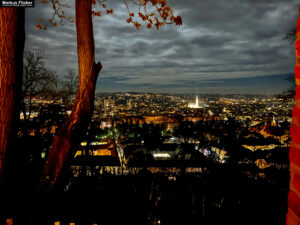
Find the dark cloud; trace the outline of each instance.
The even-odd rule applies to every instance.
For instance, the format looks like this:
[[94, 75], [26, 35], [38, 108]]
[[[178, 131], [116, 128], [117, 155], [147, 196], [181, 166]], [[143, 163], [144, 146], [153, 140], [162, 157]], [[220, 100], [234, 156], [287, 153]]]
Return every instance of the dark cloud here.
[[[150, 30], [143, 27], [138, 31], [130, 24], [126, 23], [128, 14], [122, 1], [108, 1], [108, 7], [114, 8], [114, 15], [94, 19], [94, 35], [96, 50], [96, 58], [102, 61], [103, 67], [97, 87], [97, 91], [108, 91], [107, 89], [124, 91], [133, 89], [137, 91], [176, 91], [180, 92], [189, 91], [191, 86], [207, 87], [206, 91], [245, 91], [254, 92], [261, 89], [260, 85], [251, 87], [244, 86], [234, 87], [227, 81], [261, 76], [270, 77], [271, 75], [293, 73], [294, 55], [293, 47], [284, 38], [286, 33], [295, 28], [298, 15], [298, 0], [242, 0], [201, 0], [197, 1], [191, 0], [168, 0], [176, 14], [180, 14], [183, 19], [183, 26], [179, 27], [171, 25], [165, 26], [158, 31], [154, 29]], [[76, 40], [75, 25], [60, 26], [42, 31], [35, 28], [39, 18], [46, 19], [51, 16], [51, 7], [37, 3], [34, 9], [26, 9], [26, 48], [31, 49], [38, 49], [48, 55], [48, 66], [62, 74], [67, 67], [77, 69]], [[281, 90], [278, 86], [280, 82], [274, 82], [274, 86], [270, 85], [264, 88], [269, 93]], [[69, 9], [65, 9], [68, 15], [74, 16], [74, 5]], [[213, 89], [211, 84], [222, 84], [222, 88]], [[273, 80], [269, 80], [271, 85]]]

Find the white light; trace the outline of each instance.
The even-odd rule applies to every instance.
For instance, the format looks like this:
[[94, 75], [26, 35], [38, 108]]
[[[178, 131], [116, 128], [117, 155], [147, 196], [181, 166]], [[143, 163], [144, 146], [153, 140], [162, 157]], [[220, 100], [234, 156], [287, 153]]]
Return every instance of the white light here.
[[104, 141], [105, 142], [91, 142], [91, 144], [89, 144], [94, 146], [97, 145], [105, 145], [108, 143]]
[[87, 142], [81, 142], [81, 146], [86, 146], [87, 144]]
[[170, 158], [171, 157], [169, 153], [153, 153], [153, 156], [156, 158]]

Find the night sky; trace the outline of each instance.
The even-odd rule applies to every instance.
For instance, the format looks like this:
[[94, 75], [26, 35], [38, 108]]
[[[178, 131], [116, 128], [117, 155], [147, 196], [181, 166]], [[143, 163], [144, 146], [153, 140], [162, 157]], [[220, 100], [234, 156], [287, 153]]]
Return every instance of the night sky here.
[[[94, 35], [96, 50], [96, 61], [101, 60], [103, 67], [98, 80], [96, 92], [138, 91], [142, 92], [205, 93], [225, 93], [274, 94], [279, 93], [291, 86], [291, 82], [284, 80], [289, 76], [293, 76], [295, 57], [293, 46], [284, 38], [286, 33], [295, 29], [298, 15], [298, 0], [172, 0], [167, 1], [176, 14], [182, 16], [183, 26], [166, 25], [158, 31], [154, 29], [148, 30], [144, 24], [140, 30], [127, 23], [128, 13], [122, 0], [107, 0], [107, 6], [114, 9], [114, 14], [94, 18]], [[77, 54], [75, 25], [58, 26], [54, 28], [49, 27], [46, 31], [35, 29], [39, 18], [47, 20], [53, 12], [50, 5], [41, 4], [37, 0], [35, 8], [26, 8], [26, 48], [32, 50], [39, 50], [47, 55], [47, 66], [61, 77], [68, 68], [77, 69]], [[74, 6], [65, 10], [68, 16], [74, 16]], [[137, 12], [133, 5], [129, 5], [133, 12]]]

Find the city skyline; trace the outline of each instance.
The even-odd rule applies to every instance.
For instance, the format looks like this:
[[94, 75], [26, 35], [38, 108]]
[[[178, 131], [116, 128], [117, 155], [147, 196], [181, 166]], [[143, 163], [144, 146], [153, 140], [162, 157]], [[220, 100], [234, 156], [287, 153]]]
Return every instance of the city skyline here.
[[[123, 91], [191, 93], [258, 94], [278, 94], [289, 88], [293, 82], [284, 80], [289, 76], [293, 78], [293, 65], [295, 60], [293, 46], [284, 38], [286, 33], [295, 28], [298, 9], [296, 1], [283, 2], [279, 1], [246, 1], [242, 2], [224, 1], [197, 2], [191, 1], [184, 3], [176, 0], [168, 2], [177, 14], [182, 16], [184, 25], [180, 27], [170, 26], [164, 26], [158, 31], [143, 27], [138, 30], [125, 22], [128, 16], [124, 4], [117, 2], [108, 2], [108, 7], [114, 8], [114, 14], [94, 19], [94, 27], [96, 52], [96, 60], [100, 59], [103, 65], [97, 84], [96, 92], [114, 92]], [[57, 71], [58, 75], [63, 74], [68, 67], [77, 70], [76, 35], [74, 26], [60, 26], [42, 31], [35, 28], [38, 18], [47, 19], [52, 12], [51, 7], [37, 2], [36, 7], [32, 9], [27, 9], [26, 28], [27, 32], [26, 41], [26, 49], [40, 50], [48, 56], [47, 63], [49, 68]], [[69, 15], [74, 16], [73, 8], [65, 10]]]

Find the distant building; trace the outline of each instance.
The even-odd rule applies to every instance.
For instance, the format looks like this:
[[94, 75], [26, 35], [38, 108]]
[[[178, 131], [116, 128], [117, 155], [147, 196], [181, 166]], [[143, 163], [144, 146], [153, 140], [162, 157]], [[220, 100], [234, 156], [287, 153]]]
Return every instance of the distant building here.
[[115, 101], [111, 99], [107, 99], [105, 100], [104, 101], [104, 117], [109, 116], [107, 115], [113, 116], [114, 102]]

